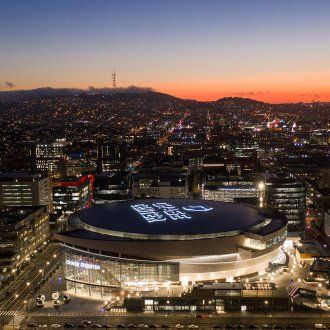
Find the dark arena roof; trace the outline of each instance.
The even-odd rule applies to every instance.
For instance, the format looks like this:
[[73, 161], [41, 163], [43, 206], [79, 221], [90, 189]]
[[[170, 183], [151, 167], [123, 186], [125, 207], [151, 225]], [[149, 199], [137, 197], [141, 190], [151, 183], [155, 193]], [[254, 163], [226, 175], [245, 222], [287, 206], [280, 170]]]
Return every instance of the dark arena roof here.
[[134, 239], [147, 239], [168, 240], [183, 239], [187, 240], [192, 239], [207, 238], [236, 235], [244, 231], [259, 230], [263, 227], [269, 226], [272, 216], [255, 208], [238, 204], [213, 201], [182, 199], [149, 199], [147, 200], [140, 200], [117, 202], [105, 205], [100, 205], [77, 212], [73, 217], [71, 224], [76, 223], [75, 227], [83, 228], [88, 231], [113, 237], [122, 237]]

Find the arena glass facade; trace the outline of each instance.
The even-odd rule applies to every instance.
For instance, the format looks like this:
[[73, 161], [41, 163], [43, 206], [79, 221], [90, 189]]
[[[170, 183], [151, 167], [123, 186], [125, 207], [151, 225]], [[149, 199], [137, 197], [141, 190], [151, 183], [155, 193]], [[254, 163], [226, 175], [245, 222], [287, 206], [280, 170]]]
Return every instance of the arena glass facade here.
[[115, 288], [121, 287], [144, 291], [153, 287], [155, 283], [174, 282], [179, 282], [179, 263], [143, 261], [121, 258], [116, 258], [100, 254], [96, 255], [92, 253], [76, 249], [64, 248], [64, 255], [65, 278], [67, 282], [67, 289], [72, 292], [79, 294], [102, 297], [111, 296], [111, 291]]

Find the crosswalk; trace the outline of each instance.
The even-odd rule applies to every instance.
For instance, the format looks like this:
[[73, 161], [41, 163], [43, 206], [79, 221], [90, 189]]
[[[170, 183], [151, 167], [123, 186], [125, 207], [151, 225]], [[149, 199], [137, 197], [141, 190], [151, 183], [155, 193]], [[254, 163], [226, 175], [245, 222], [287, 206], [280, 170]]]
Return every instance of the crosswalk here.
[[299, 286], [299, 285], [293, 283], [287, 290], [288, 294], [290, 297], [294, 297], [298, 294]]
[[22, 311], [20, 310], [0, 310], [0, 316], [8, 316], [21, 315], [22, 313]]

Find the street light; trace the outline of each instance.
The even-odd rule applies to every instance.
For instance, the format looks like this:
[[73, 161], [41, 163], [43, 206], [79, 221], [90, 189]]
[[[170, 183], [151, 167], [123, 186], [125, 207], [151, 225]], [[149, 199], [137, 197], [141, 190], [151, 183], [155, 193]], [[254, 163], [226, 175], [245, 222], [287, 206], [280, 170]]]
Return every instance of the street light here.
[[268, 300], [265, 300], [264, 302], [265, 316], [266, 314], [266, 307], [268, 304]]
[[261, 191], [262, 190], [265, 188], [265, 183], [261, 181], [258, 185], [258, 187]]

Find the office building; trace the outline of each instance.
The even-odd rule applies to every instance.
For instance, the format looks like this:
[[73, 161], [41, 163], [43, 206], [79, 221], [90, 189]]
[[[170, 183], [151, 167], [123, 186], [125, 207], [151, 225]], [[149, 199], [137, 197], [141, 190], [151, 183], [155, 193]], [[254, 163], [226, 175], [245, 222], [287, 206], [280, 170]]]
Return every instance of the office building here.
[[281, 212], [287, 217], [289, 230], [303, 230], [305, 225], [306, 201], [306, 191], [305, 184], [297, 178], [287, 174], [280, 174], [274, 175], [265, 180], [265, 206]]
[[93, 193], [93, 187], [94, 177], [91, 173], [90, 175], [86, 175], [77, 177], [67, 177], [59, 179], [55, 179], [53, 182], [53, 197], [54, 209], [57, 214], [71, 214], [77, 210], [89, 207], [92, 203]]
[[46, 205], [51, 213], [53, 210], [52, 187], [51, 177], [37, 174], [19, 173], [4, 173], [0, 175], [0, 206], [33, 206]]
[[36, 254], [38, 249], [45, 244], [49, 237], [49, 214], [47, 208], [44, 206], [28, 206], [24, 207], [9, 207], [0, 210], [0, 282], [8, 279], [14, 273], [25, 263], [27, 263], [32, 255]]
[[259, 182], [248, 178], [238, 177], [217, 177], [213, 179], [213, 177], [206, 177], [203, 189], [203, 199], [220, 201], [227, 202], [237, 202], [241, 200], [251, 199], [255, 199], [258, 205], [262, 207], [264, 189], [264, 185]]
[[106, 172], [115, 171], [125, 170], [127, 159], [127, 148], [126, 144], [119, 143], [113, 142], [102, 144], [98, 145], [98, 152], [97, 161], [98, 173]]
[[126, 200], [132, 198], [132, 192], [131, 185], [132, 173], [128, 171], [119, 171], [117, 172], [105, 172], [96, 176], [94, 184], [94, 192], [93, 196], [94, 204], [102, 204], [109, 203], [115, 201], [122, 200]]
[[65, 175], [67, 170], [66, 167], [67, 166], [65, 160], [67, 158], [66, 147], [67, 143], [66, 139], [57, 139], [52, 143], [40, 143], [35, 146], [34, 155], [35, 160], [34, 161], [34, 169], [36, 172], [45, 173], [49, 174], [54, 177], [57, 177]]

